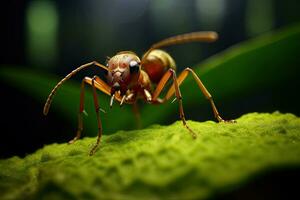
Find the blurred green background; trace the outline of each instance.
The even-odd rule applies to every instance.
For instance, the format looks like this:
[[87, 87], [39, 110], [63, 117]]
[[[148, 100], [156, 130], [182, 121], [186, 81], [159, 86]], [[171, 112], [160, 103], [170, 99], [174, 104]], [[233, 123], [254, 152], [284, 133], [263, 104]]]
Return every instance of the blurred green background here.
[[[154, 43], [169, 36], [195, 31], [217, 31], [220, 37], [217, 42], [208, 44], [197, 43], [174, 46], [166, 49], [176, 60], [179, 72], [186, 67], [193, 67], [213, 96], [223, 118], [235, 118], [249, 112], [272, 112], [276, 110], [293, 113], [299, 116], [300, 112], [299, 99], [299, 69], [300, 27], [299, 0], [238, 0], [234, 1], [214, 0], [151, 0], [108, 0], [66, 1], [36, 0], [20, 1], [14, 0], [1, 5], [3, 17], [1, 24], [1, 66], [0, 75], [2, 116], [1, 121], [1, 132], [0, 157], [18, 155], [23, 156], [47, 144], [55, 142], [65, 142], [72, 138], [76, 132], [80, 80], [85, 76], [92, 77], [95, 73], [103, 78], [103, 71], [92, 68], [81, 72], [60, 89], [46, 118], [42, 114], [43, 105], [53, 86], [69, 72], [82, 64], [95, 60], [104, 64], [107, 56], [112, 56], [118, 51], [131, 50], [141, 55]], [[104, 134], [111, 134], [118, 130], [136, 129], [135, 119], [130, 106], [120, 107], [116, 104], [111, 111], [108, 107], [109, 97], [99, 93], [101, 107], [108, 112], [101, 115], [104, 126]], [[188, 79], [182, 86], [183, 101], [187, 118], [199, 121], [214, 120], [210, 106], [198, 89], [192, 79]], [[143, 128], [155, 123], [169, 124], [179, 119], [177, 104], [155, 105], [145, 105], [142, 101], [140, 104]], [[96, 121], [89, 91], [86, 101], [88, 115], [85, 119], [83, 135], [96, 136]]]

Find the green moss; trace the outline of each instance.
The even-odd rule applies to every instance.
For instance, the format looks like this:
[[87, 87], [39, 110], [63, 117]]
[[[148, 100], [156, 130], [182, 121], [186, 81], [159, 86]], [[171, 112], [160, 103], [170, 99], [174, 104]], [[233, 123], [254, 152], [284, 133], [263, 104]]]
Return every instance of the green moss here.
[[0, 199], [203, 199], [212, 197], [217, 193], [222, 193], [233, 189], [248, 182], [253, 177], [275, 168], [290, 167], [300, 168], [300, 119], [291, 114], [283, 114], [276, 112], [272, 114], [262, 114], [254, 113], [245, 115], [238, 119], [236, 124], [217, 123], [210, 121], [201, 123], [192, 121], [187, 122], [198, 134], [198, 138], [194, 140], [179, 121], [169, 126], [160, 126], [156, 125], [143, 130], [130, 131], [126, 132], [120, 131], [112, 135], [104, 136], [101, 146], [93, 157], [88, 156], [89, 150], [95, 142], [95, 138], [85, 138], [72, 145], [62, 144], [56, 144], [48, 145], [23, 159], [16, 157], [0, 161]]

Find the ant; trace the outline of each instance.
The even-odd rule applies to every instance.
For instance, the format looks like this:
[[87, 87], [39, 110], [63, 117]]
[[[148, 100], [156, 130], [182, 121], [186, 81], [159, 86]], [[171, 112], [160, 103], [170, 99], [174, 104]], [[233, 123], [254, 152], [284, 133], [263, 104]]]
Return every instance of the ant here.
[[[90, 155], [93, 155], [100, 143], [102, 132], [102, 125], [99, 113], [102, 110], [99, 106], [96, 90], [97, 89], [112, 97], [110, 98], [110, 107], [112, 107], [114, 100], [117, 100], [121, 107], [124, 103], [136, 105], [137, 99], [142, 99], [148, 103], [153, 104], [161, 104], [169, 100], [175, 94], [176, 98], [172, 101], [177, 100], [179, 105], [179, 114], [185, 128], [187, 128], [192, 137], [196, 139], [196, 133], [187, 125], [183, 109], [181, 92], [179, 87], [189, 74], [191, 74], [199, 87], [201, 91], [210, 103], [215, 117], [220, 122], [227, 122], [234, 123], [234, 120], [223, 120], [220, 115], [215, 105], [211, 95], [195, 72], [190, 68], [185, 68], [181, 74], [177, 77], [176, 72], [176, 65], [174, 59], [166, 52], [159, 48], [163, 47], [191, 42], [213, 42], [217, 40], [218, 36], [216, 32], [209, 31], [207, 32], [195, 32], [174, 36], [163, 40], [151, 46], [141, 59], [133, 51], [121, 51], [114, 56], [108, 59], [106, 66], [95, 61], [82, 65], [70, 73], [55, 86], [48, 97], [43, 110], [44, 115], [47, 115], [53, 98], [60, 86], [78, 72], [83, 69], [93, 66], [99, 67], [105, 71], [107, 79], [107, 83], [96, 75], [92, 78], [86, 77], [82, 80], [80, 98], [80, 104], [78, 120], [78, 127], [76, 136], [67, 143], [71, 144], [80, 138], [83, 127], [84, 99], [84, 92], [85, 84], [91, 85], [93, 90], [93, 97], [95, 109], [97, 115], [98, 131], [98, 135], [96, 143], [90, 151]], [[163, 98], [159, 97], [169, 79], [172, 79], [173, 83]]]

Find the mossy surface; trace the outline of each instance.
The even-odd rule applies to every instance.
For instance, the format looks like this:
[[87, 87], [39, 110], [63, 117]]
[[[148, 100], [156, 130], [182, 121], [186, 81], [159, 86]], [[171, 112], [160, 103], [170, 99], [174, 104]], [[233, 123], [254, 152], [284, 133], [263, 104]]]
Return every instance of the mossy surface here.
[[0, 199], [204, 199], [213, 197], [217, 193], [221, 193], [232, 190], [249, 181], [253, 177], [275, 168], [290, 167], [300, 168], [300, 118], [290, 114], [282, 114], [277, 112], [272, 114], [262, 114], [254, 113], [245, 115], [238, 119], [236, 124], [215, 123], [211, 121], [201, 122], [188, 121], [189, 126], [198, 133], [198, 139], [193, 139], [179, 121], [169, 126], [152, 126], [146, 129], [126, 132], [120, 131], [112, 135], [104, 136], [100, 147], [94, 156], [88, 156], [89, 151], [96, 138], [85, 138], [72, 145], [64, 144], [56, 144], [48, 145], [34, 153], [23, 158], [15, 157], [0, 161]]

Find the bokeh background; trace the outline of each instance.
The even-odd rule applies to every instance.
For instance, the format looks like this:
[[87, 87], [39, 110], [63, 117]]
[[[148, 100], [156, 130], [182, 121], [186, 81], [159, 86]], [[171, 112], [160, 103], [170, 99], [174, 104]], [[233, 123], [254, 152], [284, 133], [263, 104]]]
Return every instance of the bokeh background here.
[[[123, 50], [132, 50], [141, 56], [151, 44], [167, 37], [187, 32], [211, 30], [219, 32], [220, 38], [218, 42], [209, 44], [188, 44], [171, 47], [166, 50], [175, 58], [179, 72], [186, 67], [193, 67], [209, 57], [243, 41], [257, 37], [268, 32], [283, 28], [300, 22], [300, 4], [298, 0], [237, 0], [233, 1], [223, 0], [110, 0], [63, 1], [46, 0], [14, 0], [1, 3], [1, 31], [0, 35], [1, 45], [0, 63], [2, 69], [13, 68], [16, 75], [20, 69], [20, 76], [25, 76], [24, 69], [30, 72], [37, 72], [46, 76], [53, 76], [57, 81], [79, 65], [95, 60], [104, 64], [107, 56], [112, 56], [117, 52]], [[46, 119], [42, 114], [42, 107], [48, 95], [43, 96], [42, 100], [8, 81], [1, 79], [1, 123], [0, 158], [16, 155], [24, 156], [47, 144], [55, 142], [65, 142], [73, 137], [76, 129], [76, 120], [77, 105], [68, 109], [74, 110], [74, 118], [70, 119], [54, 108]], [[258, 90], [244, 91], [243, 95], [224, 99], [217, 98], [216, 103], [221, 113], [227, 118], [236, 118], [248, 112], [290, 112], [299, 116], [300, 112], [299, 99], [299, 81], [296, 75], [278, 85]], [[209, 104], [204, 104], [195, 109], [195, 105], [185, 105], [188, 119], [201, 121], [214, 120]], [[121, 109], [115, 108], [114, 112], [119, 114], [109, 119], [109, 114], [102, 117], [106, 118], [105, 129], [105, 134], [112, 134], [116, 129], [113, 124], [118, 121], [123, 121], [122, 130], [135, 129], [134, 123], [127, 123]], [[81, 79], [87, 75], [99, 74], [101, 77], [101, 71], [92, 68], [77, 75], [73, 80], [75, 84], [79, 84]], [[180, 118], [175, 108], [174, 114], [153, 123], [164, 124], [169, 124]], [[55, 98], [65, 98], [65, 107], [71, 106], [68, 101], [79, 102], [79, 96], [75, 99], [66, 97], [68, 92]], [[100, 100], [107, 106], [109, 102], [109, 96]], [[85, 104], [93, 104], [92, 99], [87, 99]], [[45, 89], [45, 94], [49, 92], [53, 84]], [[91, 115], [88, 120], [96, 121]], [[151, 112], [156, 112], [154, 105]], [[282, 66], [288, 70], [290, 66]], [[96, 135], [96, 132], [87, 135]], [[200, 95], [196, 98], [204, 98]], [[238, 78], [242, 79], [245, 74]], [[131, 121], [135, 120], [133, 115]]]

